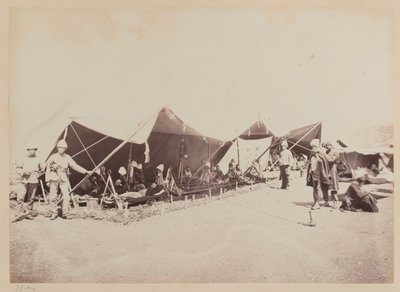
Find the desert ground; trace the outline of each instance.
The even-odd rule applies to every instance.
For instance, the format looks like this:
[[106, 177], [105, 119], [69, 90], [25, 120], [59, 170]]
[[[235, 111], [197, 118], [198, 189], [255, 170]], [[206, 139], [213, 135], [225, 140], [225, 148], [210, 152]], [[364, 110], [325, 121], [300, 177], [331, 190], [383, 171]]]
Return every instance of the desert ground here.
[[[309, 212], [312, 201], [312, 189], [305, 186], [304, 178], [292, 178], [290, 190], [280, 190], [278, 180], [256, 186], [252, 189], [245, 187], [227, 197], [214, 197], [208, 200], [198, 199], [200, 203], [186, 208], [152, 216], [126, 224], [86, 219], [65, 220], [60, 218], [53, 221], [43, 216], [10, 224], [10, 282], [57, 283], [190, 283], [300, 283], [393, 283], [393, 264], [394, 197], [392, 184], [364, 186], [377, 195], [379, 213], [345, 212], [327, 207], [311, 211], [316, 227], [311, 227], [301, 224], [309, 222]], [[348, 184], [341, 182], [341, 192], [345, 191]]]

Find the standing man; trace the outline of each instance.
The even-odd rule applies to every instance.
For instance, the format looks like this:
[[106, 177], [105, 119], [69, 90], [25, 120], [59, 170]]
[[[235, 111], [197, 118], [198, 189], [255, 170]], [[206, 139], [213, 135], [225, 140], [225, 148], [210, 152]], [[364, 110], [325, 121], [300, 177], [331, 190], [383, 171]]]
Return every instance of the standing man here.
[[78, 172], [83, 174], [87, 174], [90, 172], [77, 164], [69, 155], [65, 153], [67, 148], [67, 144], [64, 140], [60, 140], [57, 145], [57, 153], [50, 156], [47, 162], [46, 171], [46, 184], [50, 189], [49, 196], [50, 202], [53, 207], [51, 211], [51, 215], [50, 219], [53, 220], [57, 218], [60, 208], [58, 205], [58, 188], [60, 188], [62, 197], [62, 218], [67, 219], [71, 219], [68, 214], [70, 206], [70, 194], [68, 173], [69, 171], [69, 167]]
[[18, 221], [24, 218], [32, 220], [33, 218], [31, 214], [33, 207], [35, 196], [39, 181], [39, 175], [43, 168], [43, 166], [39, 159], [36, 155], [37, 147], [33, 145], [29, 145], [27, 148], [27, 154], [22, 161], [19, 162], [17, 166], [17, 173], [20, 177], [21, 184], [25, 187], [23, 188], [21, 187], [17, 194], [18, 213], [13, 221]]
[[320, 145], [320, 141], [317, 139], [313, 139], [310, 144], [311, 148], [312, 148], [309, 166], [308, 165], [307, 180], [307, 185], [312, 186], [313, 188], [313, 195], [314, 203], [311, 209], [313, 210], [320, 209], [319, 196], [319, 189], [321, 189], [323, 196], [325, 202], [323, 206], [328, 207], [329, 203], [328, 193], [330, 182], [328, 161], [327, 161], [325, 152], [321, 149]]
[[282, 182], [282, 184], [281, 189], [285, 189], [285, 190], [289, 189], [289, 168], [292, 166], [293, 162], [293, 156], [290, 150], [288, 150], [288, 144], [286, 140], [281, 143], [281, 151], [279, 155], [280, 175]]
[[339, 160], [340, 156], [339, 152], [333, 148], [333, 146], [331, 142], [326, 142], [324, 146], [325, 146], [326, 150], [326, 158], [328, 162], [330, 181], [330, 187], [331, 195], [333, 199], [333, 207], [336, 208], [338, 207], [338, 195], [337, 195], [339, 188], [339, 179], [337, 167], [337, 164]]

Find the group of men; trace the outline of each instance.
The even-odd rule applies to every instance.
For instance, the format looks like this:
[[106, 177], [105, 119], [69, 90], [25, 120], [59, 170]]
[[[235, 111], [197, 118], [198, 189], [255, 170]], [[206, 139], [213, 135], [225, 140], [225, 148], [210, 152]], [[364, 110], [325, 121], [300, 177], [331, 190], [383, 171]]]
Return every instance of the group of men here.
[[[314, 203], [311, 209], [319, 209], [321, 205], [319, 202], [319, 190], [323, 191], [322, 192], [324, 202], [323, 206], [328, 206], [336, 208], [338, 207], [338, 198], [337, 194], [339, 189], [339, 179], [337, 169], [337, 163], [339, 160], [339, 152], [334, 149], [332, 143], [328, 142], [321, 145], [319, 139], [315, 139], [310, 142], [311, 150], [311, 154], [307, 177], [307, 185], [313, 187], [313, 197]], [[329, 201], [329, 190], [331, 191], [331, 195], [333, 199], [333, 205]]]
[[[342, 162], [338, 151], [334, 149], [332, 143], [328, 142], [321, 144], [319, 139], [313, 139], [310, 144], [311, 148], [311, 152], [308, 163], [307, 174], [307, 180], [306, 185], [313, 188], [313, 201], [312, 210], [320, 209], [321, 206], [319, 198], [320, 191], [322, 192], [323, 202], [322, 206], [326, 207], [339, 208], [342, 210], [374, 212], [378, 212], [377, 202], [374, 196], [363, 189], [366, 179], [361, 177], [352, 182], [344, 194], [342, 203], [339, 207], [338, 189], [339, 191], [339, 174]], [[288, 147], [287, 141], [281, 143], [281, 150], [278, 156], [278, 160], [280, 169], [280, 178], [282, 182], [281, 188], [286, 190], [289, 189], [289, 169], [294, 165], [294, 159], [292, 154]], [[329, 190], [331, 196], [332, 200], [329, 200]]]
[[[328, 207], [339, 208], [343, 210], [373, 212], [378, 212], [377, 202], [374, 196], [370, 193], [364, 190], [363, 186], [366, 182], [365, 178], [361, 177], [352, 182], [344, 194], [341, 206], [338, 203], [339, 199], [338, 196], [339, 184], [338, 165], [340, 165], [340, 156], [338, 151], [334, 149], [332, 143], [328, 142], [321, 145], [319, 139], [315, 139], [311, 141], [310, 145], [312, 149], [311, 154], [307, 177], [307, 185], [313, 187], [313, 197], [314, 203], [311, 209], [319, 209], [321, 206], [319, 202], [319, 189], [322, 193], [324, 202], [322, 206]], [[331, 193], [333, 204], [330, 203], [329, 198], [329, 190]]]
[[[33, 219], [32, 212], [36, 190], [39, 185], [40, 176], [45, 175], [45, 180], [46, 184], [49, 189], [50, 213], [50, 219], [53, 220], [60, 216], [65, 219], [70, 219], [69, 213], [70, 205], [70, 197], [71, 187], [69, 181], [68, 174], [70, 168], [82, 174], [89, 174], [90, 172], [76, 163], [71, 156], [66, 153], [67, 148], [67, 144], [65, 140], [60, 140], [56, 146], [57, 151], [48, 158], [46, 166], [41, 162], [36, 154], [38, 148], [35, 146], [27, 146], [27, 155], [17, 165], [17, 184], [13, 191], [17, 194], [17, 213], [13, 221], [18, 221], [24, 218], [29, 219]], [[58, 191], [60, 188], [60, 196]]]
[[[90, 174], [91, 172], [80, 166], [66, 153], [67, 145], [66, 140], [60, 140], [56, 147], [57, 151], [48, 158], [46, 165], [40, 162], [36, 154], [37, 146], [27, 146], [27, 154], [21, 162], [17, 164], [18, 183], [13, 189], [17, 196], [17, 212], [14, 221], [22, 220], [22, 218], [33, 219], [31, 215], [35, 198], [35, 194], [40, 182], [40, 176], [45, 175], [45, 183], [49, 189], [50, 213], [50, 219], [54, 221], [58, 216], [69, 220], [70, 199], [71, 187], [68, 176], [70, 168], [82, 174]], [[311, 140], [311, 153], [307, 173], [307, 185], [313, 187], [313, 210], [320, 208], [319, 197], [320, 189], [323, 196], [324, 206], [338, 207], [338, 200], [339, 180], [337, 166], [339, 159], [339, 154], [329, 142], [321, 145], [319, 139]], [[238, 165], [233, 158], [229, 164], [228, 174], [224, 175], [218, 166], [212, 166], [206, 162], [200, 175], [200, 181], [209, 184], [215, 181], [246, 183], [247, 181]], [[362, 204], [357, 199], [366, 201], [368, 206], [363, 209], [376, 209], [374, 198], [361, 191], [360, 187], [364, 182], [359, 178], [346, 193], [343, 208], [349, 208], [353, 201], [353, 206]], [[294, 159], [286, 141], [282, 141], [278, 161], [280, 169], [280, 177], [282, 181], [282, 189], [289, 190], [289, 169], [294, 164]], [[149, 188], [152, 194], [160, 192], [165, 186], [165, 181], [163, 177], [163, 165], [158, 165], [155, 183]], [[187, 184], [192, 177], [190, 169], [184, 169], [184, 180]], [[333, 203], [329, 202], [329, 190], [331, 194]]]

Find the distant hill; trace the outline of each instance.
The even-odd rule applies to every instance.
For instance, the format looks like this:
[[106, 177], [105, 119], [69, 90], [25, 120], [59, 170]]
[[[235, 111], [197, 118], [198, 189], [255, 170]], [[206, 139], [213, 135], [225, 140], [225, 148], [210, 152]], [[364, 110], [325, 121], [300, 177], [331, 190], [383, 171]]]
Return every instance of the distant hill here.
[[383, 147], [389, 147], [393, 142], [393, 129], [394, 131], [393, 125], [386, 125], [384, 126], [379, 126], [368, 128], [361, 129], [357, 131], [353, 132], [351, 138], [349, 138], [348, 143], [353, 146], [362, 148]]

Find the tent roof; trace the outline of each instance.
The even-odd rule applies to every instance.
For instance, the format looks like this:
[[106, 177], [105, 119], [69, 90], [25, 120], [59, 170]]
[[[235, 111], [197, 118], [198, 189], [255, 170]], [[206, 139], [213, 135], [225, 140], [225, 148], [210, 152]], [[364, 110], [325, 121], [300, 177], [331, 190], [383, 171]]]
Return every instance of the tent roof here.
[[257, 121], [247, 129], [239, 136], [241, 139], [248, 140], [262, 139], [274, 136], [274, 135], [266, 126], [263, 121]]
[[147, 140], [151, 132], [155, 132], [169, 134], [183, 135], [204, 136], [204, 135], [188, 125], [179, 118], [171, 109], [165, 107], [160, 110], [154, 112], [143, 119], [143, 115], [141, 115], [142, 121], [137, 117], [132, 116], [132, 118], [123, 117], [103, 118], [84, 118], [76, 119], [75, 121], [82, 125], [87, 127], [99, 133], [119, 139], [124, 140], [131, 136], [135, 131], [139, 131], [137, 133], [129, 142], [139, 144], [145, 143]]
[[321, 139], [322, 125], [319, 121], [318, 123], [313, 124], [303, 127], [292, 130], [287, 134], [283, 137], [288, 141], [289, 147], [291, 150], [298, 154], [303, 153], [308, 155], [311, 150], [310, 147], [310, 142], [314, 139]]
[[191, 127], [187, 125], [177, 116], [175, 114], [171, 109], [167, 108], [163, 108], [159, 113], [152, 129], [153, 133], [154, 132], [169, 134], [182, 135], [205, 136]]

